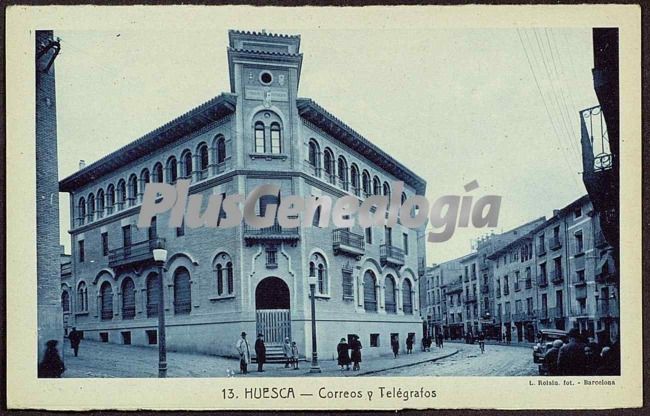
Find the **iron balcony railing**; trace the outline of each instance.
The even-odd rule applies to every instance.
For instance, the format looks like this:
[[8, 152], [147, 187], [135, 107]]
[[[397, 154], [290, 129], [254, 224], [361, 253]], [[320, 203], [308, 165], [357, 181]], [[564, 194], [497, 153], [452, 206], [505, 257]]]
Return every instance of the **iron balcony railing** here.
[[546, 254], [546, 249], [544, 244], [537, 243], [537, 252], [538, 256], [542, 256]]
[[602, 231], [600, 231], [596, 233], [594, 241], [594, 245], [598, 248], [600, 248], [604, 247], [608, 245], [608, 243]]
[[602, 284], [606, 283], [615, 282], [617, 277], [616, 273], [612, 272], [608, 270], [604, 270], [606, 271], [601, 271], [601, 273], [596, 274], [595, 279], [596, 283]]
[[548, 279], [546, 275], [547, 274], [539, 274], [537, 277], [537, 285], [540, 287], [546, 287], [548, 284]]
[[165, 239], [161, 238], [154, 238], [109, 251], [109, 267], [117, 267], [137, 263], [153, 261], [153, 255], [152, 250], [156, 248], [164, 248], [165, 244]]
[[576, 273], [576, 274], [573, 275], [572, 279], [572, 283], [577, 286], [584, 285], [586, 284], [586, 282], [584, 274], [580, 275]]
[[544, 319], [548, 318], [548, 308], [542, 308], [537, 311], [537, 315], [539, 319]]
[[532, 287], [532, 280], [531, 278], [527, 278], [525, 281], [525, 288], [527, 289], [531, 289]]
[[514, 285], [514, 290], [515, 292], [520, 290], [521, 289], [520, 286], [519, 282], [515, 282]]
[[455, 282], [453, 283], [449, 283], [446, 288], [446, 293], [449, 294], [461, 292], [463, 291], [463, 284], [460, 282]]
[[558, 269], [551, 272], [551, 279], [552, 283], [557, 284], [561, 283], [563, 281], [563, 277], [562, 270], [560, 269]]
[[365, 241], [363, 236], [352, 232], [346, 229], [335, 229], [332, 233], [333, 248], [336, 254], [338, 252], [350, 253], [356, 255], [361, 255], [365, 253]]
[[612, 169], [614, 162], [613, 155], [610, 148], [607, 128], [603, 112], [600, 106], [596, 106], [580, 111], [581, 131], [581, 143], [583, 158], [583, 169], [585, 173], [590, 174]]
[[468, 303], [472, 303], [477, 301], [477, 299], [476, 295], [472, 294], [466, 294], [465, 297], [465, 302]]
[[384, 244], [380, 246], [380, 258], [381, 262], [385, 263], [389, 263], [397, 265], [404, 265], [405, 261], [405, 257], [404, 252], [401, 248], [390, 245]]
[[551, 318], [561, 318], [564, 316], [563, 309], [562, 307], [554, 307], [548, 309], [548, 316]]
[[298, 227], [293, 227], [287, 228], [281, 227], [277, 222], [269, 227], [261, 228], [253, 227], [245, 223], [243, 224], [244, 239], [249, 240], [297, 240], [299, 237], [299, 231]]
[[509, 294], [509, 288], [508, 286], [504, 286], [503, 290], [503, 294], [504, 296], [508, 296]]

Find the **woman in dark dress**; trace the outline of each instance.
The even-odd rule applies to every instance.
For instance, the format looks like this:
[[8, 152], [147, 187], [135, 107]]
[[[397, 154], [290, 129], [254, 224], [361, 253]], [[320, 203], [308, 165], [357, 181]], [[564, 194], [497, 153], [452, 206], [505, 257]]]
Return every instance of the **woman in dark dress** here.
[[353, 363], [353, 371], [358, 371], [360, 368], [359, 363], [362, 361], [361, 356], [361, 352], [362, 346], [357, 335], [353, 339], [350, 344], [351, 354], [351, 359]]
[[337, 346], [338, 359], [338, 363], [342, 371], [345, 365], [346, 370], [350, 370], [350, 362], [351, 362], [349, 354], [349, 346], [345, 339], [346, 338], [342, 338]]

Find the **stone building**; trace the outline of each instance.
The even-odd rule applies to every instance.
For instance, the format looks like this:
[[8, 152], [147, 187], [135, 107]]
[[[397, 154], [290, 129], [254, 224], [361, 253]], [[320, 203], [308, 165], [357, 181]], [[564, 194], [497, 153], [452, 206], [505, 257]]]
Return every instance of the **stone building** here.
[[[476, 251], [465, 256], [427, 269], [427, 279], [431, 283], [423, 283], [433, 293], [440, 291], [446, 294], [439, 300], [431, 296], [425, 297], [427, 302], [422, 305], [423, 317], [434, 327], [440, 322], [446, 336], [454, 338], [470, 332], [484, 331], [489, 339], [509, 339], [513, 342], [533, 342], [538, 331], [545, 328], [562, 329], [578, 328], [585, 335], [599, 338], [603, 343], [618, 339], [620, 321], [618, 291], [619, 279], [615, 264], [614, 251], [604, 238], [600, 226], [599, 214], [594, 210], [587, 194], [561, 209], [555, 210], [551, 218], [542, 217], [504, 233], [487, 236], [476, 243]], [[480, 277], [476, 280], [480, 299], [474, 300], [472, 265], [476, 262]], [[465, 319], [460, 335], [458, 320], [462, 315]], [[439, 305], [442, 313], [438, 322], [434, 313]]]
[[316, 299], [317, 335], [320, 357], [331, 357], [340, 338], [359, 334], [366, 357], [390, 351], [390, 336], [396, 334], [403, 346], [408, 335], [423, 336], [419, 309], [418, 274], [423, 273], [424, 231], [403, 227], [362, 229], [357, 225], [351, 228], [317, 227], [282, 228], [277, 224], [260, 229], [245, 225], [226, 229], [212, 228], [168, 227], [168, 212], [156, 217], [150, 228], [140, 229], [136, 225], [145, 186], [151, 182], [173, 183], [182, 178], [191, 179], [190, 195], [202, 195], [205, 202], [210, 195], [249, 194], [254, 187], [272, 183], [280, 188], [279, 195], [261, 197], [256, 211], [263, 216], [268, 208], [287, 195], [339, 198], [350, 194], [362, 201], [370, 195], [393, 195], [392, 181], [404, 182], [402, 199], [425, 192], [425, 181], [312, 100], [298, 97], [302, 60], [299, 36], [229, 31], [228, 55], [231, 92], [219, 95], [61, 181], [60, 190], [70, 193], [71, 226], [74, 323], [86, 338], [125, 344], [157, 344], [158, 275], [152, 261], [151, 246], [164, 243], [169, 253], [164, 275], [167, 344], [170, 349], [232, 356], [239, 332], [263, 333], [271, 350], [288, 337], [296, 341], [303, 356], [311, 350], [309, 275], [317, 278]]

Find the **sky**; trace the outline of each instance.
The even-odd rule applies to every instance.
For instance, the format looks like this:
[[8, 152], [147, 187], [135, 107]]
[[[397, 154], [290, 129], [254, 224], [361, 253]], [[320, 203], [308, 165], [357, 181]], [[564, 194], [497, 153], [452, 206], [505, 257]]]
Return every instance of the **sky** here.
[[[427, 181], [427, 199], [432, 202], [445, 195], [503, 196], [497, 228], [457, 228], [452, 238], [444, 243], [427, 243], [427, 264], [438, 263], [470, 253], [472, 241], [485, 234], [507, 230], [561, 208], [586, 193], [581, 177], [579, 110], [597, 105], [590, 72], [593, 66], [591, 29], [471, 29], [384, 27], [334, 30], [297, 24], [271, 24], [265, 19], [251, 19], [249, 27], [231, 26], [219, 21], [206, 30], [168, 28], [119, 31], [54, 31], [61, 40], [62, 50], [56, 61], [59, 173], [62, 179], [77, 171], [82, 158], [88, 165], [229, 88], [226, 48], [228, 29], [263, 30], [275, 33], [300, 34], [303, 63], [298, 96], [311, 98]], [[69, 202], [66, 194], [61, 194], [61, 242], [69, 253]], [[466, 194], [463, 186], [476, 179], [480, 188]]]

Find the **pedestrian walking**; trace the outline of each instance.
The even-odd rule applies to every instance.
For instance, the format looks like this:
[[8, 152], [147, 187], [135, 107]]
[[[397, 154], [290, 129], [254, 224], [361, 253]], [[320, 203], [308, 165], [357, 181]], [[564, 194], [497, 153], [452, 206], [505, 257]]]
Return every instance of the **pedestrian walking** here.
[[68, 338], [71, 344], [71, 348], [72, 348], [74, 352], [74, 356], [77, 357], [81, 339], [81, 332], [77, 331], [75, 326], [73, 327], [70, 333], [69, 332]]
[[483, 332], [481, 331], [478, 336], [478, 341], [481, 352], [482, 353], [484, 353], [485, 347], [485, 336]]
[[63, 362], [56, 347], [59, 342], [55, 340], [49, 340], [46, 344], [46, 349], [43, 358], [38, 367], [38, 378], [60, 378], [65, 370], [65, 367]]
[[570, 376], [575, 375], [584, 375], [586, 372], [585, 344], [582, 342], [580, 333], [578, 329], [572, 328], [568, 334], [569, 342], [559, 350], [557, 367], [560, 375]]
[[426, 351], [430, 351], [430, 350], [432, 343], [432, 338], [430, 335], [426, 337]]
[[250, 350], [248, 341], [246, 339], [246, 332], [242, 332], [239, 340], [237, 341], [236, 348], [239, 354], [240, 360], [240, 374], [248, 374], [247, 366], [250, 362]]
[[393, 336], [392, 338], [391, 336], [391, 346], [394, 356], [394, 358], [397, 358], [399, 351], [399, 343], [397, 337]]
[[414, 342], [414, 337], [410, 335], [407, 338], [406, 342], [407, 350], [407, 354], [412, 354], [412, 349]]
[[292, 343], [292, 357], [293, 369], [295, 370], [299, 369], [298, 365], [299, 355], [299, 351], [297, 345], [297, 344], [294, 340]]
[[444, 346], [444, 338], [442, 334], [440, 334], [442, 333], [438, 334], [439, 344], [439, 348], [443, 348]]
[[596, 355], [593, 351], [591, 347], [587, 345], [584, 349], [585, 357], [585, 375], [596, 375], [597, 370], [599, 366], [599, 360], [600, 356]]
[[558, 375], [558, 369], [557, 365], [558, 359], [558, 355], [560, 350], [564, 344], [561, 340], [558, 339], [553, 341], [551, 348], [545, 353], [544, 358], [544, 366], [545, 366], [549, 376], [554, 376]]
[[258, 372], [264, 372], [263, 367], [264, 362], [265, 364], [266, 358], [266, 349], [263, 334], [258, 333], [257, 339], [255, 343], [255, 348], [256, 356], [258, 367]]
[[353, 371], [360, 371], [360, 366], [359, 364], [362, 360], [361, 352], [362, 346], [361, 342], [359, 341], [359, 337], [355, 335], [350, 344], [351, 354], [351, 360], [353, 363]]
[[283, 351], [285, 359], [285, 368], [289, 368], [291, 363], [292, 363], [292, 349], [291, 345], [290, 338], [286, 337], [283, 346]]
[[346, 370], [350, 370], [350, 362], [351, 362], [349, 354], [349, 346], [345, 338], [342, 338], [337, 346], [338, 364], [343, 371], [344, 366]]

